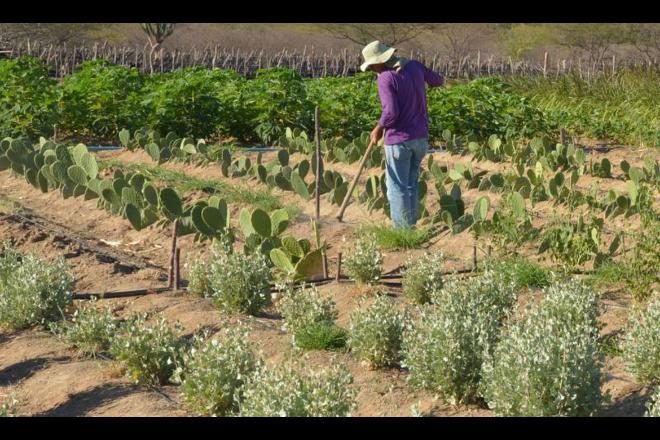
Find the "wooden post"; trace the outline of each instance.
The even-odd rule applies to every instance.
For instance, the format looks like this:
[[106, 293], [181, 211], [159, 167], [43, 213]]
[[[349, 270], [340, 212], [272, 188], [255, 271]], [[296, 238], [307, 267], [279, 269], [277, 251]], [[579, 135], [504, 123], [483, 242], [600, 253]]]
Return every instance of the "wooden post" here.
[[560, 141], [562, 145], [567, 145], [567, 139], [568, 137], [565, 128], [562, 127], [560, 130]]
[[174, 273], [175, 285], [175, 289], [178, 290], [180, 289], [180, 249], [178, 246], [176, 249], [174, 263]]
[[315, 133], [316, 155], [315, 197], [316, 201], [316, 217], [317, 223], [320, 219], [320, 196], [321, 160], [320, 135], [320, 115], [319, 106], [316, 106], [315, 111]]
[[487, 250], [488, 257], [490, 258], [492, 254], [492, 245], [489, 244]]
[[473, 271], [476, 271], [477, 269], [477, 247], [475, 242], [473, 245], [472, 259], [473, 261]]
[[173, 222], [172, 231], [171, 253], [170, 258], [170, 266], [168, 276], [168, 288], [174, 288], [175, 276], [174, 269], [176, 261], [175, 262], [175, 257], [177, 246], [176, 247], [177, 237], [178, 218]]
[[339, 252], [337, 258], [337, 268], [336, 277], [335, 279], [338, 284], [340, 282], [341, 274], [342, 252]]
[[548, 77], [547, 76], [547, 66], [548, 56], [548, 52], [546, 51], [544, 55], [543, 73], [544, 78]]

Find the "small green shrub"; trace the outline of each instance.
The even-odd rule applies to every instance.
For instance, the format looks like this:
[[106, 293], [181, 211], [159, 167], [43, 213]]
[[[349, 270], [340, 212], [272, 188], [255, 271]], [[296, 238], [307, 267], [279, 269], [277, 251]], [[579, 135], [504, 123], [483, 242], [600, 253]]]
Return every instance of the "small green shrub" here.
[[363, 309], [363, 301], [359, 301], [357, 307], [350, 316], [350, 347], [355, 356], [359, 360], [367, 361], [371, 367], [377, 368], [397, 365], [401, 359], [402, 334], [409, 321], [409, 317], [407, 313], [396, 308], [393, 300], [386, 296], [380, 296], [368, 307]]
[[598, 347], [598, 334], [596, 298], [592, 291], [574, 280], [555, 282], [545, 290], [542, 301], [538, 304], [529, 306], [526, 314], [505, 331], [492, 356], [487, 357], [483, 367], [483, 395], [491, 408], [499, 415], [516, 416], [583, 416], [596, 414], [601, 409], [601, 370], [603, 359]]
[[160, 315], [157, 321], [149, 326], [146, 322], [147, 314], [134, 316], [124, 325], [111, 341], [110, 352], [114, 358], [124, 364], [131, 379], [140, 384], [154, 385], [165, 384], [169, 381], [180, 358], [182, 343], [169, 326], [164, 316]]
[[71, 304], [73, 298], [74, 278], [69, 271], [68, 267], [61, 258], [52, 263], [33, 255], [22, 255], [6, 242], [3, 251], [0, 255], [0, 324], [8, 327], [17, 330], [62, 319], [64, 315], [64, 308]]
[[408, 257], [404, 266], [405, 268], [402, 272], [402, 282], [403, 292], [406, 297], [415, 303], [422, 304], [430, 302], [431, 298], [431, 291], [442, 288], [443, 282], [442, 266], [444, 261], [444, 257], [442, 253], [429, 253], [416, 258]]
[[413, 249], [418, 248], [431, 239], [433, 234], [429, 228], [412, 228], [408, 227], [398, 228], [393, 228], [389, 226], [371, 225], [362, 226], [360, 233], [372, 235], [376, 238], [378, 244], [384, 249]]
[[486, 272], [483, 276], [462, 281], [449, 281], [433, 298], [433, 304], [422, 308], [420, 322], [404, 333], [404, 364], [411, 371], [408, 380], [412, 386], [439, 392], [449, 401], [458, 402], [470, 402], [478, 399], [482, 365], [487, 355], [493, 351], [500, 335], [502, 325], [509, 315], [515, 300], [515, 290], [513, 285], [496, 276], [493, 272]]
[[651, 417], [660, 417], [660, 387], [657, 387], [652, 397], [652, 401], [647, 404], [647, 410], [646, 416]]
[[323, 298], [318, 290], [315, 286], [307, 287], [303, 286], [300, 288], [295, 288], [287, 289], [278, 305], [279, 311], [285, 319], [285, 328], [294, 334], [305, 327], [318, 322], [324, 322], [333, 323], [337, 318], [338, 314], [334, 301], [329, 298]]
[[70, 322], [64, 322], [53, 325], [53, 329], [59, 338], [69, 344], [73, 345], [85, 354], [92, 355], [107, 350], [114, 335], [119, 326], [119, 321], [113, 314], [109, 308], [103, 309], [97, 309], [94, 304], [90, 304], [85, 307], [76, 310]]
[[222, 416], [236, 411], [238, 407], [237, 403], [240, 399], [240, 390], [249, 375], [253, 373], [259, 366], [259, 362], [254, 353], [254, 344], [248, 341], [249, 333], [248, 326], [227, 327], [220, 338], [215, 337], [210, 338], [199, 335], [195, 337], [192, 348], [182, 356], [183, 367], [178, 367], [174, 375], [175, 381], [180, 383], [187, 406], [198, 414], [208, 416]]
[[348, 332], [344, 329], [330, 322], [321, 321], [323, 322], [317, 322], [307, 325], [296, 332], [295, 337], [295, 342], [296, 346], [305, 350], [339, 350], [347, 346]]
[[372, 235], [362, 235], [355, 241], [353, 254], [348, 255], [344, 263], [344, 267], [347, 274], [359, 284], [371, 284], [379, 280], [382, 272], [383, 257], [378, 246], [376, 238]]
[[205, 272], [203, 263], [198, 262], [194, 263], [191, 269], [191, 291], [199, 296], [211, 297], [216, 305], [222, 310], [232, 313], [246, 313], [255, 315], [272, 303], [270, 289], [271, 273], [265, 256], [259, 252], [247, 254], [232, 252], [219, 243], [214, 243], [211, 261], [207, 263], [207, 268]]
[[355, 390], [349, 387], [353, 380], [351, 375], [343, 365], [336, 365], [328, 369], [314, 371], [310, 369], [305, 371], [299, 366], [295, 367], [291, 363], [287, 362], [273, 369], [261, 368], [249, 378], [243, 389], [242, 401], [238, 403], [240, 407], [240, 416], [249, 417], [325, 417], [348, 416], [356, 408], [355, 395]]
[[660, 384], [660, 299], [655, 299], [649, 303], [645, 309], [632, 314], [629, 321], [625, 335], [625, 341], [623, 349], [623, 356], [629, 370], [638, 382], [645, 384]]

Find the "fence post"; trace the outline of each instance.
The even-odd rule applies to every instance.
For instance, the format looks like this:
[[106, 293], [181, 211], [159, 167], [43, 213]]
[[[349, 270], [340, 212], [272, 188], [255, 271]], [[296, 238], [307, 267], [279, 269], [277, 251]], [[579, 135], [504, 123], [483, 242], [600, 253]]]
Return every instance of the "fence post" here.
[[547, 76], [547, 66], [548, 56], [548, 52], [546, 51], [544, 55], [543, 73], [544, 78], [548, 77]]

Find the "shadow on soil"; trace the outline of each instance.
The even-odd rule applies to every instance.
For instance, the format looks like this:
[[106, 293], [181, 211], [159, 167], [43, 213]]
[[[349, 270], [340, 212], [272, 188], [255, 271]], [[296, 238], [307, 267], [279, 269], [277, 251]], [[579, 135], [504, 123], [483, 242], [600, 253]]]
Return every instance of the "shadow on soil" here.
[[647, 410], [646, 405], [651, 399], [652, 395], [652, 390], [649, 388], [645, 388], [630, 394], [623, 398], [615, 402], [604, 412], [603, 416], [614, 417], [640, 417], [644, 416]]
[[106, 384], [71, 395], [68, 400], [55, 407], [35, 415], [38, 416], [61, 416], [70, 417], [87, 415], [91, 411], [109, 402], [137, 392], [136, 390], [126, 386]]
[[57, 362], [62, 362], [70, 360], [71, 358], [67, 356], [62, 357], [40, 357], [26, 360], [9, 366], [1, 370], [0, 371], [0, 386], [7, 386], [11, 384], [25, 379], [31, 376], [39, 370], [44, 368], [48, 363]]

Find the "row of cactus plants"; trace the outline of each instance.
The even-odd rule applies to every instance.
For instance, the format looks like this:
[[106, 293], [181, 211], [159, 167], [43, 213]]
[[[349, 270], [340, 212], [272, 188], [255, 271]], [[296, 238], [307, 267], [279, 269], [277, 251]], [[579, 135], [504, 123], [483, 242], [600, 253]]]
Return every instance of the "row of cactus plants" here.
[[[0, 144], [0, 165], [2, 170], [10, 169], [23, 176], [34, 186], [46, 192], [50, 189], [57, 189], [66, 197], [84, 197], [85, 200], [97, 199], [97, 206], [113, 214], [124, 216], [137, 231], [155, 223], [160, 226], [166, 226], [178, 219], [177, 236], [195, 234], [195, 241], [215, 239], [234, 241], [234, 233], [231, 227], [229, 210], [226, 201], [214, 195], [205, 200], [198, 200], [185, 205], [175, 190], [169, 187], [158, 188], [140, 173], [125, 173], [120, 169], [116, 169], [110, 178], [99, 177], [97, 160], [82, 143], [70, 148], [62, 144], [57, 145], [44, 139], [35, 147], [29, 140], [5, 138]], [[290, 221], [287, 211], [283, 209], [277, 210], [270, 215], [261, 209], [250, 211], [244, 208], [240, 213], [239, 226], [245, 237], [244, 252], [258, 251], [268, 256], [276, 267], [285, 271], [296, 279], [305, 279], [318, 274], [325, 245], [321, 245], [317, 227], [317, 246], [312, 251], [310, 242], [306, 239], [298, 240], [292, 237], [281, 237]]]

